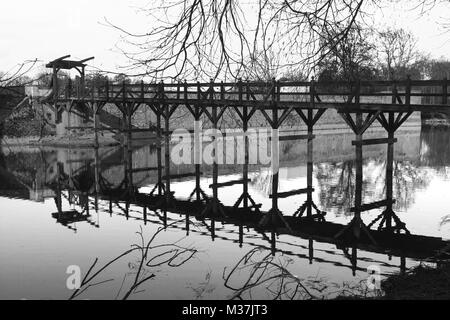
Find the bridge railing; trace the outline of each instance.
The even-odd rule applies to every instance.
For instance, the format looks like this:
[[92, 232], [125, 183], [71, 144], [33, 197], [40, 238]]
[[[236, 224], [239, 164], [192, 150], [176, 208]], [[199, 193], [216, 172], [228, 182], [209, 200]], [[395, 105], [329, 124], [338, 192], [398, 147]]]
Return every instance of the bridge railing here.
[[318, 105], [329, 103], [341, 103], [348, 104], [357, 102], [363, 104], [379, 103], [386, 104], [421, 105], [449, 105], [449, 83], [448, 79], [438, 80], [408, 80], [401, 81], [371, 81], [349, 82], [342, 81], [330, 82], [303, 81], [287, 82], [283, 81], [263, 82], [254, 82], [242, 81], [232, 82], [188, 83], [184, 82], [174, 83], [116, 83], [107, 81], [86, 86], [74, 85], [68, 82], [56, 96], [61, 100], [67, 99], [78, 100], [100, 100], [108, 102], [158, 100], [177, 101], [181, 102], [184, 100], [220, 103], [220, 101], [253, 101], [263, 103], [282, 103], [297, 102], [314, 103]]

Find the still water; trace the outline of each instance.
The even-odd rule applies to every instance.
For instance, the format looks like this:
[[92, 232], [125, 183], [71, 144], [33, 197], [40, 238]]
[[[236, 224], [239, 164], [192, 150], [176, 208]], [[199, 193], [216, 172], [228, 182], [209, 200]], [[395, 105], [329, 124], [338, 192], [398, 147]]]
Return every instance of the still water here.
[[[152, 146], [135, 146], [127, 151], [122, 148], [78, 149], [31, 148], [3, 146], [0, 162], [0, 299], [67, 299], [73, 295], [74, 270], [81, 270], [81, 278], [88, 274], [74, 298], [81, 299], [264, 299], [326, 299], [349, 293], [378, 294], [367, 285], [368, 270], [378, 270], [382, 277], [403, 271], [424, 261], [434, 263], [426, 258], [450, 238], [450, 159], [449, 130], [440, 128], [420, 128], [399, 131], [394, 149], [392, 189], [386, 181], [387, 145], [364, 147], [362, 164], [355, 161], [354, 135], [347, 133], [317, 135], [313, 147], [313, 162], [308, 166], [307, 141], [280, 141], [280, 168], [277, 182], [280, 195], [276, 202], [277, 209], [292, 225], [288, 227], [281, 222], [276, 229], [258, 228], [251, 217], [240, 222], [220, 216], [216, 219], [200, 218], [189, 203], [172, 199], [188, 199], [198, 185], [203, 192], [197, 193], [200, 198], [212, 199], [213, 169], [212, 165], [201, 165], [201, 176], [192, 175], [196, 165], [170, 165], [170, 197], [162, 196], [145, 206], [140, 204], [157, 186], [153, 196], [158, 192], [158, 175], [162, 180], [161, 189], [167, 188], [164, 168], [157, 165], [164, 162], [165, 149]], [[382, 218], [371, 224], [389, 206], [395, 214], [393, 221], [401, 234], [409, 234], [401, 240], [375, 244], [366, 239], [360, 244], [334, 241], [335, 230], [340, 230], [351, 222], [354, 214], [351, 210], [359, 191], [364, 205], [390, 198], [396, 200], [360, 213], [363, 223], [375, 231]], [[268, 165], [249, 165], [248, 170], [249, 181], [217, 189], [219, 206], [231, 208], [241, 196], [245, 187], [259, 210], [254, 211], [255, 218], [273, 209], [273, 176]], [[219, 165], [218, 183], [242, 179], [243, 165]], [[302, 218], [293, 216], [306, 202], [305, 211], [314, 214], [326, 213], [323, 220], [317, 219], [302, 225]], [[285, 192], [307, 188], [310, 179], [314, 190], [288, 196]], [[361, 186], [357, 185], [355, 175], [358, 165], [362, 166], [363, 178]], [[380, 240], [387, 232], [395, 240], [395, 230], [381, 231]], [[163, 210], [165, 201], [171, 204]]]

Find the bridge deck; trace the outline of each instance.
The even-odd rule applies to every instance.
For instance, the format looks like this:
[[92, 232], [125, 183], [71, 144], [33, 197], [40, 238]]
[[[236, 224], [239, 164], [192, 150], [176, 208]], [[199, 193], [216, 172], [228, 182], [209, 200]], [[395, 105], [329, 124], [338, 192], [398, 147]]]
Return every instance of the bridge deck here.
[[399, 112], [416, 111], [426, 111], [435, 112], [448, 110], [450, 106], [448, 96], [449, 80], [404, 81], [371, 81], [349, 82], [284, 82], [276, 81], [269, 83], [257, 82], [213, 83], [185, 83], [167, 84], [163, 83], [153, 84], [117, 84], [106, 82], [95, 87], [74, 88], [70, 85], [62, 88], [52, 98], [52, 102], [68, 102], [81, 101], [95, 103], [166, 105], [176, 106], [180, 105], [216, 107], [254, 107], [258, 109], [287, 109], [291, 108], [310, 109], [322, 109], [333, 108], [346, 112], [382, 110]]

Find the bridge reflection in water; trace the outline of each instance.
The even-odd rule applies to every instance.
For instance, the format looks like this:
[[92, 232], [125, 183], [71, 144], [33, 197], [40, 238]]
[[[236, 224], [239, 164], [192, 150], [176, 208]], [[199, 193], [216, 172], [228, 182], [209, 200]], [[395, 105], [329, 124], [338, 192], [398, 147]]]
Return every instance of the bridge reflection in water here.
[[[277, 252], [308, 259], [310, 263], [327, 263], [324, 259], [315, 256], [315, 246], [319, 243], [335, 244], [348, 259], [353, 272], [366, 270], [358, 266], [358, 250], [399, 257], [401, 262], [397, 266], [403, 273], [406, 268], [406, 259], [422, 260], [435, 256], [449, 244], [440, 238], [411, 234], [396, 213], [395, 182], [394, 140], [390, 141], [383, 153], [384, 180], [382, 191], [371, 197], [366, 197], [364, 171], [367, 160], [363, 155], [362, 144], [356, 144], [354, 158], [336, 162], [341, 168], [341, 174], [348, 175], [348, 188], [341, 189], [342, 195], [336, 195], [336, 190], [329, 194], [332, 181], [325, 178], [323, 164], [314, 165], [322, 155], [323, 145], [317, 148], [316, 157], [313, 156], [314, 139], [296, 143], [302, 145], [299, 152], [304, 156], [295, 156], [292, 164], [292, 142], [282, 142], [281, 167], [280, 171], [274, 174], [267, 168], [249, 164], [249, 143], [244, 144], [244, 165], [174, 165], [171, 160], [169, 138], [152, 146], [137, 147], [129, 144], [121, 148], [107, 148], [36, 153], [41, 159], [33, 159], [22, 167], [33, 168], [33, 176], [10, 167], [20, 165], [10, 159], [7, 163], [9, 170], [2, 172], [2, 181], [19, 181], [17, 185], [28, 185], [30, 190], [21, 191], [15, 186], [2, 186], [3, 190], [12, 189], [17, 191], [5, 196], [41, 200], [49, 196], [55, 199], [55, 212], [51, 215], [59, 223], [75, 231], [78, 223], [89, 223], [95, 227], [101, 227], [93, 216], [93, 212], [103, 211], [113, 215], [160, 225], [165, 228], [183, 229], [186, 234], [194, 233], [222, 240], [236, 242], [240, 246], [261, 246], [255, 242], [255, 233], [259, 235], [273, 255]], [[306, 179], [300, 179], [305, 185], [296, 185], [294, 190], [286, 190], [280, 183], [280, 177], [286, 170], [282, 165], [293, 165], [306, 169]], [[351, 223], [344, 224], [328, 221], [327, 210], [334, 210], [326, 200], [331, 197], [348, 198], [340, 204], [338, 211], [352, 217]], [[285, 235], [308, 240], [308, 248], [296, 247], [292, 250], [278, 249], [279, 237]], [[296, 203], [303, 198], [299, 207], [282, 210], [279, 205], [282, 200]], [[375, 209], [381, 210], [379, 215], [371, 221], [363, 219], [366, 212]], [[184, 216], [184, 227], [172, 223]], [[40, 170], [36, 170], [36, 162], [47, 164]], [[326, 143], [326, 138], [317, 137], [316, 143]], [[260, 202], [262, 193], [252, 192], [260, 188], [266, 200]], [[240, 195], [231, 199], [229, 189]], [[373, 197], [380, 197], [371, 203], [364, 202]], [[183, 196], [172, 190], [179, 190], [181, 184]], [[199, 221], [203, 226], [202, 230], [192, 225], [198, 226]], [[314, 193], [321, 194], [315, 202]], [[343, 183], [337, 176], [338, 183], [341, 187]], [[192, 190], [185, 190], [187, 185], [192, 186]], [[375, 150], [369, 148], [368, 153], [372, 154]], [[7, 158], [14, 157], [14, 153], [10, 153]], [[315, 175], [318, 182], [314, 185]]]

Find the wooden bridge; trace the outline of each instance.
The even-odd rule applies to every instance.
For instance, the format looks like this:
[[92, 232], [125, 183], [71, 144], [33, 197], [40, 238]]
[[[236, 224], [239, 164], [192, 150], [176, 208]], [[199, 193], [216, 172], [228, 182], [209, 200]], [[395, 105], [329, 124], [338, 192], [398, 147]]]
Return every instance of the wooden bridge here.
[[[115, 129], [129, 134], [130, 139], [132, 131], [145, 129], [133, 129], [132, 118], [137, 109], [144, 107], [152, 111], [158, 119], [156, 131], [161, 128], [161, 119], [165, 120], [165, 131], [169, 132], [169, 120], [178, 108], [186, 108], [196, 121], [204, 114], [215, 128], [226, 110], [233, 110], [241, 120], [244, 131], [253, 115], [257, 112], [261, 113], [273, 129], [279, 128], [291, 113], [298, 115], [298, 123], [304, 123], [311, 129], [327, 109], [335, 109], [357, 135], [362, 135], [374, 121], [378, 121], [388, 131], [394, 131], [400, 127], [413, 112], [448, 112], [450, 107], [449, 103], [448, 88], [450, 82], [446, 79], [425, 81], [408, 79], [401, 81], [365, 81], [343, 82], [289, 81], [255, 82], [243, 81], [229, 82], [189, 83], [185, 82], [171, 83], [117, 83], [106, 81], [86, 86], [84, 71], [86, 59], [81, 61], [68, 61], [66, 56], [51, 62], [46, 66], [54, 70], [53, 93], [47, 101], [55, 106], [56, 112], [71, 111], [75, 105], [84, 105], [94, 117], [94, 128], [96, 132], [105, 129], [99, 126], [99, 115], [106, 104], [113, 104], [121, 111], [124, 127]], [[74, 83], [70, 80], [64, 85], [58, 84], [58, 70], [74, 68], [80, 71], [80, 80]], [[368, 141], [369, 145], [378, 141]]]

